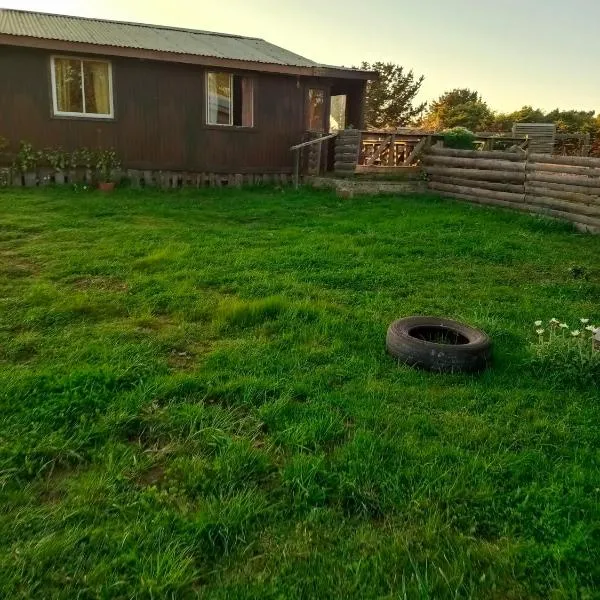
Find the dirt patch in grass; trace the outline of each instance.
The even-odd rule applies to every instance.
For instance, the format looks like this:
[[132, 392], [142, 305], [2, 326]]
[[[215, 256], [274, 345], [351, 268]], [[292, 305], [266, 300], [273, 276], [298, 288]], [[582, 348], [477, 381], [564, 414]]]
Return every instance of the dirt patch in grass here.
[[67, 489], [68, 481], [73, 478], [82, 473], [84, 467], [80, 466], [74, 466], [62, 465], [51, 469], [46, 476], [41, 485], [39, 497], [43, 503], [52, 504], [58, 503], [63, 500], [67, 493]]
[[192, 344], [184, 348], [172, 348], [166, 361], [171, 369], [185, 371], [193, 370], [198, 364], [201, 359], [211, 352], [213, 344], [209, 342], [205, 343]]
[[176, 327], [174, 320], [169, 315], [160, 315], [156, 316], [141, 317], [135, 320], [138, 331], [145, 333], [153, 333], [167, 330]]
[[157, 464], [141, 474], [136, 478], [137, 483], [141, 485], [146, 487], [156, 485], [165, 479], [165, 469], [163, 465]]
[[72, 284], [76, 289], [84, 291], [89, 290], [94, 290], [126, 293], [129, 289], [128, 283], [123, 280], [115, 277], [105, 276], [90, 276], [88, 277], [82, 277], [73, 281]]
[[39, 273], [39, 267], [33, 262], [20, 256], [15, 252], [11, 250], [2, 250], [0, 253], [0, 275], [10, 279], [13, 279], [29, 277]]

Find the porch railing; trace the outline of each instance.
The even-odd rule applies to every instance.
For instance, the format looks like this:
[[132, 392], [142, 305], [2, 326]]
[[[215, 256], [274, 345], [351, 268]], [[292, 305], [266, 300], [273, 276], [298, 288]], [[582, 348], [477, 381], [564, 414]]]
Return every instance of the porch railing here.
[[334, 138], [339, 134], [336, 131], [335, 133], [314, 138], [314, 139], [295, 145], [290, 148], [290, 151], [294, 152], [294, 164], [293, 181], [295, 189], [297, 189], [299, 185], [300, 167], [300, 161], [301, 151], [305, 148], [312, 150], [309, 159], [311, 174], [320, 175], [322, 143]]

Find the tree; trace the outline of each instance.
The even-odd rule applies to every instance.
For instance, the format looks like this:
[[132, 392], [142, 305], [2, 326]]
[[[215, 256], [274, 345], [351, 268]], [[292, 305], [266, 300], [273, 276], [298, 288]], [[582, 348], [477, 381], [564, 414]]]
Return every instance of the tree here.
[[419, 91], [424, 80], [424, 76], [416, 77], [412, 70], [405, 72], [404, 67], [393, 63], [376, 62], [372, 64], [364, 61], [361, 65], [361, 69], [376, 71], [379, 76], [377, 80], [371, 81], [367, 84], [365, 110], [365, 118], [367, 126], [378, 128], [391, 127], [395, 128], [405, 126], [425, 109], [426, 103], [415, 105], [414, 100]]
[[457, 88], [443, 94], [431, 104], [429, 110], [422, 123], [423, 126], [436, 131], [456, 127], [464, 127], [473, 131], [488, 129], [493, 122], [493, 113], [477, 92], [464, 88]]
[[576, 110], [562, 111], [556, 109], [546, 114], [546, 119], [551, 122], [555, 122], [557, 126], [557, 130], [562, 133], [596, 133], [598, 126], [597, 121], [594, 117], [596, 111], [580, 111]]

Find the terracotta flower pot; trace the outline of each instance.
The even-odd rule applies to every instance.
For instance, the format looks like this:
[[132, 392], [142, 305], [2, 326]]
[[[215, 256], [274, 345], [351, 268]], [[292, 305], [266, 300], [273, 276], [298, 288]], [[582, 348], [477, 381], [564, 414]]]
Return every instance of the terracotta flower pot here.
[[114, 182], [100, 182], [98, 185], [99, 189], [104, 192], [111, 192], [114, 190], [115, 184]]

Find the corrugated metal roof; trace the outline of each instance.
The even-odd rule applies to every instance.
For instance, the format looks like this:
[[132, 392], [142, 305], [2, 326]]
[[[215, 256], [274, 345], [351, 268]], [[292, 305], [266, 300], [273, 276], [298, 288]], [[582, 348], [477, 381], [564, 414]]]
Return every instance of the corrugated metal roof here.
[[70, 42], [75, 42], [192, 55], [301, 67], [316, 67], [317, 63], [260, 39], [240, 36], [151, 25], [120, 22], [6, 9], [0, 9], [0, 34], [4, 34]]

